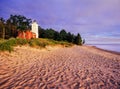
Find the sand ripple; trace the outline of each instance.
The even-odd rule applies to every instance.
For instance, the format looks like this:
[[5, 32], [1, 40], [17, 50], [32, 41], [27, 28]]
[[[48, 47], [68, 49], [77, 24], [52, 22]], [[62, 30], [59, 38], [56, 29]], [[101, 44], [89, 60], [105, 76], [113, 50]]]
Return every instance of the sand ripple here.
[[34, 49], [29, 47], [16, 47], [14, 52], [10, 54], [8, 53], [0, 53], [0, 89], [120, 89], [120, 56], [110, 53], [99, 50], [92, 47], [88, 47], [84, 46], [83, 47], [73, 46], [75, 47], [67, 48], [55, 48], [51, 49], [43, 50]]

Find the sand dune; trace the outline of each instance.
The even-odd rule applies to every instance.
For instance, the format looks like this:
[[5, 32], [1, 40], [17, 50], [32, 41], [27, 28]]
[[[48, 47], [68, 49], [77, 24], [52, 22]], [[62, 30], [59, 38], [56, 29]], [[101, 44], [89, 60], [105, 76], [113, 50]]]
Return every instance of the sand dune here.
[[91, 47], [83, 46], [81, 47], [77, 46], [73, 46], [75, 47], [67, 48], [51, 48], [49, 47], [46, 49], [41, 50], [28, 47], [16, 47], [14, 52], [10, 53], [4, 52], [5, 53], [0, 53], [0, 89], [120, 89], [120, 55], [118, 55], [110, 53]]

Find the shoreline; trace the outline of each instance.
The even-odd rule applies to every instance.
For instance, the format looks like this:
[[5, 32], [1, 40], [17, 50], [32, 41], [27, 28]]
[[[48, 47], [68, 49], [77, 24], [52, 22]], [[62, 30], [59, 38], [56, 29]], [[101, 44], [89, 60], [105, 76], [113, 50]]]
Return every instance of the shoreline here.
[[86, 45], [84, 46], [92, 47], [99, 50], [110, 53], [118, 55], [120, 55], [120, 52], [109, 50], [97, 47], [98, 46], [90, 45]]
[[114, 54], [120, 55], [120, 52], [108, 50], [104, 49], [94, 46], [91, 47], [95, 47], [93, 48], [98, 49], [102, 51], [108, 52]]

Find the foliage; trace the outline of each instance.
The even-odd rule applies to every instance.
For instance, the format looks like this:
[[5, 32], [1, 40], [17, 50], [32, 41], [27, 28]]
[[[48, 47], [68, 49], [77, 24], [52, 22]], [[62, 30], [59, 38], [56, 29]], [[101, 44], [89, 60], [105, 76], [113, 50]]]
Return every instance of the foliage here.
[[54, 40], [61, 41], [61, 37], [60, 33], [56, 31], [54, 34]]
[[32, 47], [39, 48], [44, 48], [49, 45], [64, 45], [65, 47], [72, 46], [72, 44], [67, 42], [60, 41], [56, 41], [51, 39], [41, 39], [43, 38], [33, 39], [28, 40], [24, 39], [12, 38], [8, 40], [0, 40], [0, 51], [9, 51], [9, 52], [13, 51], [13, 47], [16, 46], [21, 45], [19, 46], [24, 45], [28, 45]]
[[18, 15], [10, 15], [10, 16], [6, 21], [2, 18], [0, 18], [0, 38], [4, 38], [2, 39], [6, 38], [7, 39], [13, 37], [17, 37], [17, 34], [18, 30], [23, 31], [29, 29], [30, 29], [30, 25], [32, 21], [30, 21], [32, 20], [25, 17], [26, 16]]
[[[10, 16], [6, 21], [2, 18], [0, 18], [0, 38], [7, 39], [12, 38], [16, 38], [18, 34], [18, 31], [24, 31], [30, 29], [30, 25], [32, 21], [24, 16], [20, 15], [10, 15]], [[43, 38], [52, 39], [58, 41], [65, 41], [79, 45], [82, 45], [82, 43], [85, 43], [85, 40], [82, 41], [82, 39], [79, 33], [79, 36], [78, 34], [76, 35], [69, 33], [71, 32], [66, 32], [65, 28], [64, 30], [63, 28], [60, 32], [53, 30], [55, 29], [49, 28], [51, 29], [47, 29], [41, 28], [39, 25], [39, 38]], [[27, 42], [24, 38], [24, 40], [18, 39], [17, 42], [18, 43], [22, 45], [26, 44]], [[41, 45], [41, 43], [36, 41], [36, 42], [32, 44], [32, 42], [29, 42], [32, 45], [38, 44]], [[45, 43], [44, 46], [46, 45]]]
[[67, 41], [67, 34], [65, 30], [64, 29], [60, 31], [61, 40], [65, 41], [66, 39]]
[[72, 34], [69, 32], [68, 31], [67, 37], [66, 37], [68, 42], [72, 42], [73, 43], [74, 42], [74, 38], [75, 38], [74, 34]]
[[79, 45], [82, 45], [82, 39], [79, 33], [78, 32], [77, 36], [73, 34], [72, 35], [69, 31], [68, 33], [63, 29], [59, 32], [52, 29], [44, 29], [39, 27], [39, 36], [40, 38], [44, 38], [53, 39], [57, 41], [65, 41]]
[[28, 43], [28, 40], [19, 38], [16, 39], [16, 44], [19, 45], [24, 45]]
[[0, 41], [0, 50], [2, 51], [6, 51], [6, 50], [10, 52], [14, 49], [13, 48], [12, 46], [14, 45], [14, 41], [13, 43], [14, 40], [10, 40], [6, 41]]
[[5, 36], [5, 20], [2, 18], [0, 18], [0, 38], [3, 38], [4, 40]]
[[13, 49], [13, 47], [7, 42], [3, 42], [5, 43], [0, 43], [0, 50], [3, 51], [7, 51], [11, 52]]
[[22, 30], [24, 30], [29, 29], [30, 25], [31, 21], [32, 23], [31, 19], [27, 19], [25, 16], [19, 15], [10, 15], [10, 17], [7, 21], [9, 22], [13, 25], [17, 27], [17, 29]]
[[82, 45], [82, 40], [80, 35], [79, 32], [75, 38], [74, 43], [78, 45]]
[[33, 39], [29, 40], [28, 44], [33, 47], [41, 47], [39, 48], [43, 47], [42, 48], [46, 47], [47, 44], [48, 46], [47, 42], [43, 41], [40, 39]]

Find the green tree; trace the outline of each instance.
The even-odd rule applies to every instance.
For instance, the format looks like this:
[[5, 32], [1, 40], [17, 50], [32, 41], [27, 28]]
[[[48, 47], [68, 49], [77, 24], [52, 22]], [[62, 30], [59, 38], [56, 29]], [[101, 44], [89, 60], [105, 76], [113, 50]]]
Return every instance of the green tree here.
[[60, 41], [61, 39], [60, 33], [56, 31], [54, 34], [54, 40]]
[[25, 17], [26, 16], [18, 15], [10, 15], [10, 18], [8, 19], [9, 23], [10, 23], [15, 26], [16, 26], [16, 29], [23, 31], [30, 28], [30, 23], [31, 25], [32, 20]]
[[0, 18], [0, 37], [4, 39], [5, 39], [5, 28], [6, 24], [5, 26], [5, 20], [2, 18]]
[[66, 39], [67, 41], [67, 33], [64, 29], [60, 31], [61, 40], [65, 41]]
[[39, 34], [39, 38], [45, 38], [45, 29], [44, 29], [39, 26], [38, 28]]
[[[6, 32], [5, 37], [5, 38], [16, 37], [17, 37], [17, 32], [19, 31], [23, 31], [29, 29], [30, 29], [30, 25], [32, 21], [32, 20], [25, 17], [26, 16], [18, 15], [10, 15], [10, 16], [6, 22], [5, 26], [6, 24], [5, 29], [5, 34]], [[0, 27], [1, 27], [1, 26], [0, 25]]]
[[6, 38], [15, 37], [17, 36], [17, 26], [13, 24], [12, 23], [9, 19], [6, 21]]
[[78, 33], [74, 40], [74, 43], [78, 45], [82, 45], [82, 39], [79, 33]]
[[68, 31], [67, 37], [67, 41], [70, 42], [74, 42], [74, 35], [69, 32]]
[[45, 38], [54, 39], [54, 36], [55, 30], [54, 30], [50, 28], [51, 29], [46, 29], [45, 32]]

